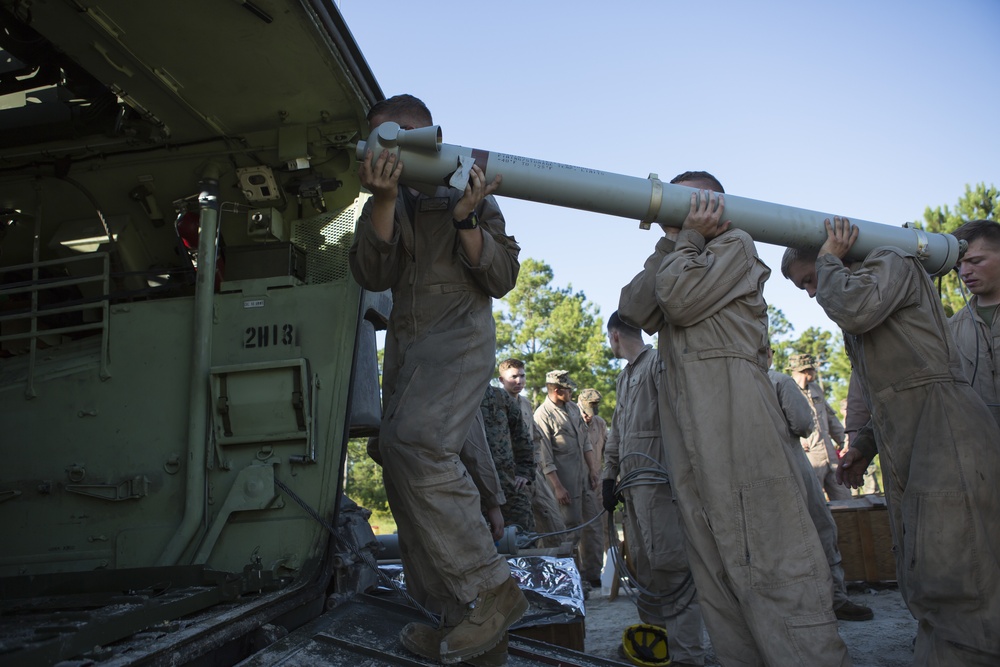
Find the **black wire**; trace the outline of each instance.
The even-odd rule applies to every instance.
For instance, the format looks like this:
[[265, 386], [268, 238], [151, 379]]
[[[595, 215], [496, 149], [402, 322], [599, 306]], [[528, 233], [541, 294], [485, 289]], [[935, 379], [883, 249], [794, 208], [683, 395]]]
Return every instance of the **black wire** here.
[[371, 569], [381, 581], [400, 595], [436, 626], [439, 622], [439, 617], [422, 606], [407, 593], [399, 584], [378, 568], [377, 563], [370, 553], [363, 552], [355, 545], [342, 539], [333, 526], [277, 477], [274, 477], [274, 483], [304, 509], [307, 513], [330, 533], [339, 547], [348, 549]]

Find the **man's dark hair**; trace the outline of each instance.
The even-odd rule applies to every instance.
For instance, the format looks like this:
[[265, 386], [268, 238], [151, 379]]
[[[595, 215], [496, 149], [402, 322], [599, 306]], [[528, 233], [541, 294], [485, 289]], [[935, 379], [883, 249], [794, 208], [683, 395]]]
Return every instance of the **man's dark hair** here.
[[710, 173], [706, 171], [686, 171], [674, 177], [670, 182], [672, 184], [678, 184], [682, 182], [695, 182], [700, 181], [713, 184], [717, 192], [722, 193], [726, 193], [720, 181]]
[[798, 262], [814, 263], [818, 257], [818, 249], [808, 249], [806, 250], [788, 247], [785, 251], [781, 260], [781, 270], [782, 274], [786, 279], [790, 279], [790, 268], [793, 263]]
[[629, 337], [641, 339], [641, 329], [630, 324], [621, 319], [617, 311], [614, 311], [609, 318], [607, 326], [608, 331], [616, 331]]
[[974, 240], [983, 239], [992, 247], [1000, 249], [1000, 223], [994, 221], [983, 219], [966, 222], [952, 233], [957, 239], [967, 241], [970, 245]]
[[412, 95], [406, 94], [400, 94], [379, 102], [372, 106], [367, 115], [368, 122], [378, 116], [387, 116], [401, 125], [407, 124], [417, 126], [428, 126], [433, 124], [431, 112], [421, 100]]

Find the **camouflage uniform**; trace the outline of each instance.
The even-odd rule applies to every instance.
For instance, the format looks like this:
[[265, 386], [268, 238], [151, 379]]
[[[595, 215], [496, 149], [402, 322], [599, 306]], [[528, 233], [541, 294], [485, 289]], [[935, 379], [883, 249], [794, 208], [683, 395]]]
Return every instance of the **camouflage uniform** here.
[[519, 404], [502, 388], [488, 386], [479, 407], [483, 416], [486, 436], [506, 500], [501, 509], [506, 525], [517, 525], [526, 531], [535, 531], [529, 488], [515, 489], [515, 475], [527, 479], [529, 484], [534, 481], [535, 467], [534, 451], [530, 432], [522, 418]]

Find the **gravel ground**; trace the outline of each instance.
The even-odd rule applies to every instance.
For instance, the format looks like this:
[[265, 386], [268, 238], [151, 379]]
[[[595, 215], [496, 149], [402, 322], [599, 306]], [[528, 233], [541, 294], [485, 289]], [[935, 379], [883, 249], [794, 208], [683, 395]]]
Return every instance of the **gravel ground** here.
[[[850, 590], [852, 601], [871, 607], [875, 614], [874, 620], [865, 622], [839, 622], [839, 629], [849, 651], [855, 667], [903, 667], [912, 664], [912, 643], [916, 633], [916, 623], [905, 606], [897, 588], [889, 587], [878, 590], [866, 588]], [[623, 594], [613, 601], [602, 595], [600, 589], [591, 592], [586, 604], [586, 653], [604, 658], [619, 659], [618, 649], [623, 631], [626, 627], [639, 621], [635, 605]], [[707, 665], [718, 665], [714, 652], [710, 651]]]

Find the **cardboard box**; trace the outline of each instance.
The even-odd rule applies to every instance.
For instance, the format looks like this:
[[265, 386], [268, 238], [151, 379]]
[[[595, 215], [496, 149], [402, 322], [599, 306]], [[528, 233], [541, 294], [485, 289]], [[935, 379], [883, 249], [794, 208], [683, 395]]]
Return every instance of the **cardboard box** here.
[[838, 529], [838, 544], [842, 557], [842, 564], [847, 582], [886, 583], [896, 582], [895, 560], [887, 508], [882, 496], [864, 496], [844, 501], [831, 501], [829, 505]]

